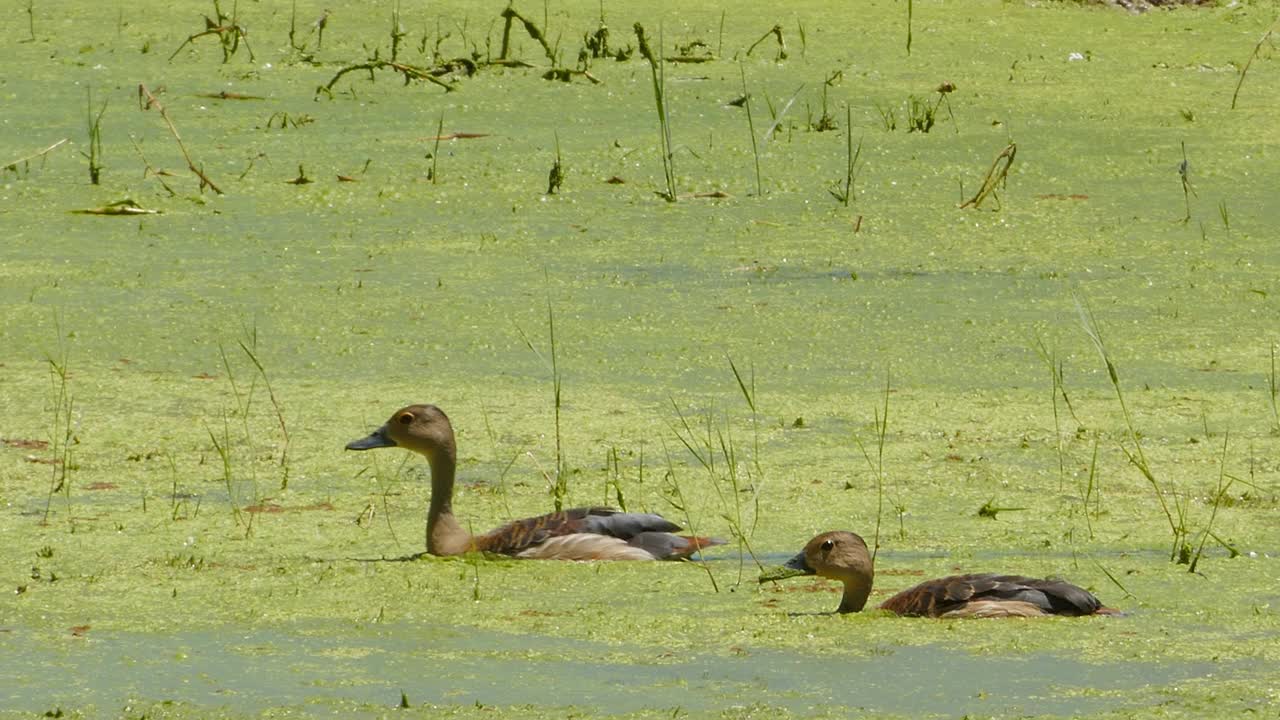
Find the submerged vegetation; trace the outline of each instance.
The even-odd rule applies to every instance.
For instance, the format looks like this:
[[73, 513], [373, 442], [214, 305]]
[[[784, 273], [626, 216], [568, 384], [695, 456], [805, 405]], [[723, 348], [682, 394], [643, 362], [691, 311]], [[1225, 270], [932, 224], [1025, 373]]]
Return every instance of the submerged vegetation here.
[[[1060, 715], [1227, 717], [1275, 714], [1280, 536], [1280, 382], [1277, 378], [1276, 154], [1280, 128], [1273, 2], [1133, 14], [1075, 5], [866, 3], [855, 19], [831, 3], [722, 7], [513, 2], [380, 5], [368, 12], [307, 1], [116, 8], [30, 1], [2, 44], [11, 65], [0, 172], [7, 249], [0, 270], [0, 504], [7, 604], [0, 639], [9, 658], [0, 715], [235, 717], [280, 713], [567, 716], [612, 713], [637, 717]], [[460, 436], [456, 493], [479, 528], [555, 509], [601, 503], [668, 516], [690, 533], [728, 541], [685, 564], [589, 564], [421, 556], [428, 468], [406, 457], [341, 454], [352, 428], [381, 422], [385, 407], [423, 401], [443, 406]], [[804, 539], [834, 528], [862, 533], [873, 547], [879, 601], [927, 576], [986, 571], [1068, 577], [1130, 615], [1071, 623], [941, 622], [815, 615], [835, 605], [825, 581], [758, 588], [742, 579], [789, 556]], [[857, 667], [856, 685], [830, 667]]]

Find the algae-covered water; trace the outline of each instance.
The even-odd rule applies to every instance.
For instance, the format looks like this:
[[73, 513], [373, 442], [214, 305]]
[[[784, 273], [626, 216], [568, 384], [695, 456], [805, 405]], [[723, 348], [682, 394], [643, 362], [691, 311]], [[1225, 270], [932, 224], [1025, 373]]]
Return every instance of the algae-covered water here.
[[[875, 717], [1264, 717], [1280, 712], [1278, 311], [1280, 86], [1274, 42], [1275, 2], [1140, 13], [1066, 3], [913, 3], [908, 54], [906, 3], [697, 5], [556, 2], [513, 6], [542, 33], [569, 81], [543, 79], [553, 60], [517, 20], [502, 66], [503, 3], [376, 4], [326, 9], [322, 3], [35, 3], [13, 8], [0, 41], [0, 217], [0, 715], [112, 717], [384, 716]], [[731, 540], [699, 565], [422, 558], [427, 468], [398, 450], [344, 455], [341, 447], [410, 402], [436, 402], [454, 419], [461, 463], [455, 509], [476, 531], [551, 508], [557, 471], [569, 505], [606, 503], [662, 513], [691, 529]], [[1127, 613], [1121, 617], [971, 622], [832, 615], [837, 589], [822, 580], [756, 585], [757, 565], [781, 562], [822, 529], [852, 529], [872, 540], [880, 527], [875, 602], [928, 576], [989, 570], [1068, 577]], [[652, 71], [636, 51], [635, 22], [670, 61], [662, 70], [678, 201], [667, 202]], [[1011, 143], [1007, 181], [977, 209], [960, 207]], [[336, 73], [393, 56], [398, 64], [454, 71], [406, 85], [396, 71]], [[578, 58], [603, 23], [616, 58]], [[929, 132], [910, 131], [913, 98], [937, 111]], [[127, 199], [156, 214], [82, 214]], [[849, 204], [841, 203], [851, 147], [858, 150]], [[557, 159], [564, 182], [546, 192]]]

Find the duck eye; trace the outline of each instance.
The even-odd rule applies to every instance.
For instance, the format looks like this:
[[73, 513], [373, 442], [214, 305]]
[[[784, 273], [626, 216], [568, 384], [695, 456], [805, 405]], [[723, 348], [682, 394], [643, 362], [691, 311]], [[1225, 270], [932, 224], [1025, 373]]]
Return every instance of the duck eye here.
[[410, 424], [414, 418], [413, 413], [406, 412], [401, 414], [398, 418], [398, 420], [401, 424], [406, 425]]
[[822, 543], [821, 548], [823, 552], [828, 552], [833, 549], [834, 545], [834, 541], [831, 539], [827, 539]]

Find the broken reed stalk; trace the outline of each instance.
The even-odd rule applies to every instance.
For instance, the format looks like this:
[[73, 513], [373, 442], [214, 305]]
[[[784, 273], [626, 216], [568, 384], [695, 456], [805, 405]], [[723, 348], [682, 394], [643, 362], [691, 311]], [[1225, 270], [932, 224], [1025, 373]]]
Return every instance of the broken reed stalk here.
[[756, 47], [771, 36], [775, 38], [778, 48], [778, 53], [776, 57], [779, 60], [785, 60], [788, 56], [786, 49], [785, 41], [783, 37], [781, 25], [775, 25], [747, 49], [746, 55], [749, 57]]
[[27, 0], [25, 11], [28, 16], [28, 20], [29, 38], [19, 42], [33, 42], [37, 39], [34, 30], [34, 0]]
[[70, 375], [67, 349], [63, 332], [60, 312], [54, 316], [58, 345], [58, 355], [46, 353], [46, 360], [49, 366], [51, 385], [51, 402], [52, 410], [49, 447], [51, 452], [50, 465], [52, 470], [44, 515], [41, 524], [47, 525], [51, 511], [52, 497], [62, 491], [66, 500], [68, 524], [74, 529], [74, 520], [71, 510], [71, 489], [70, 474], [72, 470], [72, 457], [71, 448], [75, 441], [73, 430], [74, 399], [69, 390]]
[[[367, 62], [354, 64], [340, 69], [329, 82], [317, 89], [317, 95], [322, 91], [332, 96], [332, 89], [343, 76], [351, 72], [364, 70], [369, 72], [372, 82], [374, 70], [390, 69], [401, 74], [404, 79], [404, 84], [408, 85], [412, 80], [424, 80], [444, 88], [446, 92], [452, 92], [455, 88], [450, 84], [436, 77], [431, 70], [398, 62], [376, 59]], [[474, 64], [464, 67], [469, 75], [474, 71]], [[440, 69], [449, 68], [444, 72], [450, 72], [454, 69], [451, 64]]]
[[974, 196], [960, 205], [961, 209], [972, 207], [976, 209], [990, 196], [994, 195], [997, 187], [1003, 187], [1007, 182], [1007, 175], [1016, 154], [1016, 143], [1011, 143], [998, 154], [985, 176], [980, 188]]
[[513, 20], [519, 20], [529, 36], [540, 44], [546, 56], [553, 67], [558, 65], [554, 50], [547, 41], [544, 33], [536, 24], [521, 15], [512, 7], [508, 6], [500, 15], [505, 21], [502, 47], [499, 59], [506, 59], [509, 49], [509, 42], [510, 30]]
[[802, 83], [784, 105], [780, 111], [774, 114], [774, 122], [766, 132], [763, 137], [766, 142], [770, 141], [773, 135], [783, 122], [785, 117], [794, 105], [799, 95], [806, 86]]
[[205, 15], [206, 30], [191, 35], [167, 58], [170, 62], [187, 46], [202, 37], [213, 35], [218, 37], [223, 53], [223, 63], [228, 62], [231, 56], [237, 52], [240, 44], [243, 40], [251, 62], [254, 60], [254, 54], [248, 42], [246, 30], [237, 22], [238, 4], [233, 4], [232, 16], [225, 16], [220, 9], [218, 2], [214, 1], [216, 21]]
[[1280, 17], [1278, 17], [1258, 41], [1253, 51], [1243, 67], [1242, 67], [1238, 81], [1233, 93], [1230, 109], [1232, 110], [1236, 109], [1238, 96], [1246, 75], [1253, 61], [1258, 55], [1262, 46], [1266, 43], [1277, 28], [1280, 27]]
[[144, 111], [154, 108], [158, 111], [178, 145], [183, 156], [187, 163], [190, 170], [199, 178], [201, 192], [207, 186], [220, 196], [225, 193], [198, 167], [192, 159], [175, 126], [164, 107], [149, 89], [143, 84], [139, 84], [138, 89], [140, 109]]
[[907, 12], [906, 35], [906, 52], [909, 57], [911, 53], [912, 37], [913, 0], [907, 0]]
[[1267, 386], [1268, 398], [1273, 417], [1271, 430], [1272, 434], [1280, 434], [1280, 405], [1278, 401], [1280, 397], [1280, 386], [1277, 381], [1276, 344], [1273, 340], [1270, 347], [1270, 367], [1267, 379]]
[[150, 164], [142, 150], [131, 134], [129, 140], [133, 147], [144, 164], [144, 179], [149, 176], [155, 176], [157, 180], [168, 193], [172, 197], [177, 194], [164, 180], [162, 176], [172, 174], [165, 171], [157, 170]]
[[435, 139], [432, 153], [431, 176], [431, 180], [433, 185], [437, 184], [437, 180], [438, 174], [437, 170], [438, 166], [439, 148], [443, 133], [443, 109], [439, 117], [438, 130]]
[[1189, 174], [1189, 161], [1186, 154], [1185, 142], [1181, 142], [1182, 156], [1182, 160], [1178, 167], [1181, 185], [1184, 198], [1185, 212], [1184, 217], [1181, 221], [1185, 226], [1191, 219], [1190, 201], [1191, 197], [1199, 198], [1190, 181]]
[[17, 159], [2, 166], [6, 170], [17, 171], [18, 165], [22, 164], [25, 168], [30, 161], [37, 158], [43, 159], [46, 155], [69, 141], [69, 138], [64, 138], [49, 146], [36, 152]]
[[[666, 192], [658, 194], [670, 203], [677, 200], [673, 162], [672, 142], [670, 133], [669, 116], [665, 93], [665, 76], [662, 62], [653, 52], [648, 43], [643, 26], [638, 21], [634, 26], [634, 30], [637, 35], [640, 53], [650, 64], [660, 131], [661, 148], [666, 186]], [[661, 47], [662, 39], [660, 30], [659, 42]]]
[[754, 163], [756, 187], [756, 192], [757, 196], [762, 196], [762, 186], [759, 151], [755, 132], [750, 98], [745, 81], [745, 70], [743, 64], [739, 63], [742, 85], [742, 91], [745, 99], [743, 104], [746, 112], [754, 159]]

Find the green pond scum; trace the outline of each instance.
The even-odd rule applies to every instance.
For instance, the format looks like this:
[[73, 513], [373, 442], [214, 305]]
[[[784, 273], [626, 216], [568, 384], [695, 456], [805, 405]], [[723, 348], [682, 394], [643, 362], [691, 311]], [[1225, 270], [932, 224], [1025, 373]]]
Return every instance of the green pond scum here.
[[[1226, 2], [1141, 12], [1075, 2], [646, 3], [582, 2], [27, 2], [10, 4], [0, 42], [0, 494], [0, 717], [711, 717], [1275, 717], [1280, 711], [1280, 252], [1280, 89], [1275, 2]], [[659, 512], [692, 531], [729, 540], [693, 563], [584, 563], [423, 557], [428, 468], [406, 452], [343, 453], [398, 407], [424, 401], [446, 409], [459, 435], [458, 518], [477, 533], [565, 502]], [[1068, 578], [1125, 616], [938, 622], [869, 612], [836, 617], [839, 585], [819, 579], [756, 583], [820, 530], [854, 530], [878, 547], [873, 604], [930, 576], [990, 571]], [[641, 57], [637, 22], [656, 62]]]

